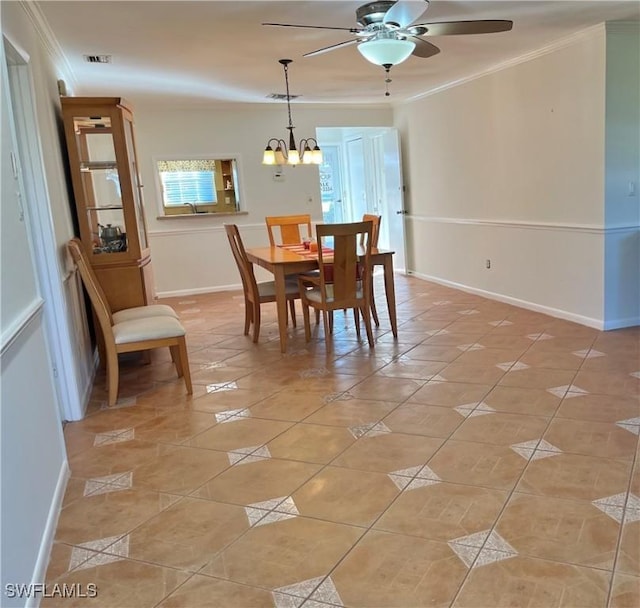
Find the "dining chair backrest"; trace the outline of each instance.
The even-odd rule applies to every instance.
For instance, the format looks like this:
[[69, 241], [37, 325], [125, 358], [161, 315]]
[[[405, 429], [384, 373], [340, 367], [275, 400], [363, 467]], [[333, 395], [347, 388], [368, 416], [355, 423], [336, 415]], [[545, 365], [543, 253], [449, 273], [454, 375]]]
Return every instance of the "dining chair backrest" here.
[[113, 333], [111, 329], [113, 324], [112, 313], [106, 297], [88, 260], [83, 248], [82, 242], [78, 238], [73, 238], [68, 242], [67, 247], [75, 263], [89, 297], [104, 336], [105, 341], [109, 340], [113, 341]]
[[252, 264], [248, 260], [241, 236], [237, 225], [233, 224], [225, 224], [225, 229], [230, 245], [233, 256], [241, 276], [242, 283], [245, 296], [248, 300], [257, 304], [260, 300], [258, 288]]
[[372, 227], [371, 244], [372, 248], [378, 248], [378, 240], [380, 228], [381, 219], [381, 215], [367, 214], [363, 214], [362, 220], [363, 222], [368, 221], [372, 221]]
[[[371, 221], [340, 224], [317, 224], [316, 229], [318, 248], [318, 260], [320, 272], [321, 289], [326, 299], [328, 295], [327, 287], [330, 283], [331, 296], [334, 308], [350, 308], [358, 305], [357, 302], [362, 299], [362, 294], [367, 292], [370, 280], [371, 262], [370, 258], [373, 226]], [[323, 251], [323, 245], [327, 239], [331, 239], [333, 249], [331, 253]]]
[[[300, 214], [298, 215], [276, 216], [269, 216], [265, 217], [270, 244], [272, 246], [279, 244], [285, 245], [302, 243], [303, 238], [300, 229], [301, 225], [306, 227], [306, 236], [311, 237], [312, 233], [311, 214]], [[274, 228], [279, 228], [280, 234], [280, 242], [277, 244], [274, 234]]]

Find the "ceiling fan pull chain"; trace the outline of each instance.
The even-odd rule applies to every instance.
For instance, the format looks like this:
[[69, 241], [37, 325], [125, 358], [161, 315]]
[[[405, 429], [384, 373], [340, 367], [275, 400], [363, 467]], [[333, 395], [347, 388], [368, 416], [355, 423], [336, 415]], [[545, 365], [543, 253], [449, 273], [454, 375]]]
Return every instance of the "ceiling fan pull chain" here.
[[385, 96], [390, 96], [389, 88], [389, 84], [393, 81], [390, 77], [390, 67], [386, 67], [385, 70], [386, 74], [385, 79]]

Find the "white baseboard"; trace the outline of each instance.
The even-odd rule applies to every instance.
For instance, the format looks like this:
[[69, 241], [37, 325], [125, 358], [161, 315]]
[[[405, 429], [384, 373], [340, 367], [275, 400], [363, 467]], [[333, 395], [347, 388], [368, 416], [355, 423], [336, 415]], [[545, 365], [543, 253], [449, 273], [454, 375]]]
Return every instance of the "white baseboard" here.
[[159, 299], [163, 298], [187, 296], [218, 292], [239, 290], [243, 289], [241, 284], [231, 284], [233, 285], [215, 286], [211, 286], [191, 289], [164, 291], [160, 291], [156, 294]]
[[[48, 515], [31, 581], [34, 584], [45, 583], [47, 570], [58, 521], [70, 473], [66, 457], [61, 466], [55, 490]], [[28, 597], [25, 603], [25, 608], [34, 608], [39, 605], [41, 598], [38, 594], [33, 594]]]
[[470, 293], [530, 310], [577, 323], [600, 330], [613, 328], [605, 328], [603, 320], [588, 317], [563, 310], [519, 299], [502, 294], [468, 286], [429, 275], [425, 275], [411, 271], [409, 274], [418, 278], [440, 284]]

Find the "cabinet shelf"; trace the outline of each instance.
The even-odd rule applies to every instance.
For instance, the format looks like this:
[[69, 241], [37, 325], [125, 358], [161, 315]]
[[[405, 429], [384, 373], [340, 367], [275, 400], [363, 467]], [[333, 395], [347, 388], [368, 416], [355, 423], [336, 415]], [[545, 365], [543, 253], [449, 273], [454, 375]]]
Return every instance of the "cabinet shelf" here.
[[85, 161], [80, 163], [80, 168], [81, 172], [88, 172], [100, 170], [112, 170], [117, 168], [117, 164], [116, 161]]

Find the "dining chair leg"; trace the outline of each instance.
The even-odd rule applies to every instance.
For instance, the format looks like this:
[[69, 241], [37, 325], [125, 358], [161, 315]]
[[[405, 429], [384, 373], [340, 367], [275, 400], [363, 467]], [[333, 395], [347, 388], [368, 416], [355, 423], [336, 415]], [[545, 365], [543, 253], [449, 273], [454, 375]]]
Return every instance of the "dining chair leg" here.
[[189, 395], [193, 394], [192, 384], [188, 359], [188, 355], [186, 343], [186, 339], [182, 336], [178, 341], [177, 349], [179, 354], [178, 358], [180, 361], [180, 365], [187, 392]]
[[253, 310], [253, 342], [258, 343], [261, 321], [261, 317], [260, 306], [258, 303]]
[[183, 371], [181, 363], [180, 353], [177, 344], [169, 347], [174, 364], [175, 365], [178, 377], [183, 377]]
[[[329, 334], [333, 334], [334, 322], [334, 317], [332, 309], [331, 311], [325, 312], [323, 311], [325, 315], [328, 315], [328, 324]], [[326, 321], [325, 323], [325, 329], [326, 327]]]
[[106, 348], [106, 360], [108, 401], [108, 406], [114, 406], [116, 403], [118, 395], [119, 372], [118, 361], [118, 355], [114, 348]]
[[374, 320], [376, 327], [380, 327], [380, 324], [375, 303], [375, 299], [373, 291], [373, 286], [371, 287], [370, 296], [370, 304], [371, 314]]
[[353, 309], [354, 320], [355, 324], [355, 328], [358, 341], [361, 339], [360, 319], [358, 318], [360, 317], [359, 310], [356, 306]]
[[328, 346], [330, 342], [330, 335], [332, 334], [333, 326], [333, 316], [328, 311], [324, 310], [322, 311], [323, 317], [323, 323], [325, 334], [325, 341]]
[[303, 315], [305, 334], [305, 341], [308, 342], [311, 340], [310, 319], [309, 310], [309, 306], [303, 301], [302, 306]]
[[320, 313], [319, 309], [314, 309], [315, 315], [315, 319], [316, 325], [319, 325], [320, 321]]
[[296, 320], [295, 306], [295, 302], [294, 300], [290, 300], [289, 304], [292, 323], [293, 328], [297, 327]]
[[248, 335], [252, 320], [253, 320], [253, 316], [252, 312], [253, 308], [253, 304], [245, 299], [245, 318], [244, 335]]

